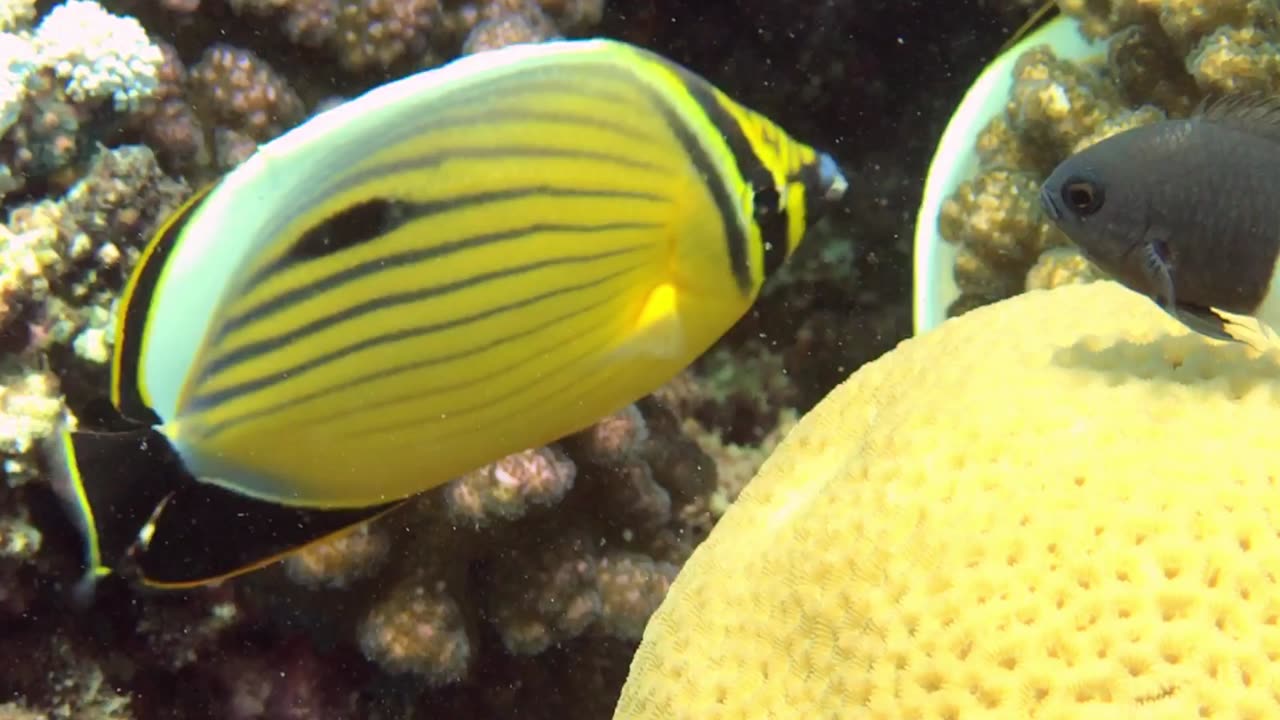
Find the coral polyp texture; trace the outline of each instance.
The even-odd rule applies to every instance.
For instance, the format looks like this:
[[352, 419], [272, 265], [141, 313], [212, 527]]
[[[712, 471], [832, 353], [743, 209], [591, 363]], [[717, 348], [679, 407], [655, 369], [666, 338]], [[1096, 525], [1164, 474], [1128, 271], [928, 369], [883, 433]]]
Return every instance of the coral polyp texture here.
[[291, 41], [330, 53], [344, 70], [355, 72], [417, 64], [442, 59], [463, 49], [470, 52], [517, 42], [544, 40], [564, 33], [577, 34], [599, 23], [603, 12], [604, 0], [476, 0], [472, 2], [433, 0], [231, 0], [232, 9], [243, 16], [276, 19]]
[[163, 54], [136, 19], [114, 15], [92, 0], [68, 0], [50, 11], [35, 30], [34, 47], [44, 64], [51, 68], [56, 77], [66, 82], [65, 91], [72, 100], [80, 102], [93, 98], [110, 97], [117, 110], [135, 109], [158, 88], [158, 72], [163, 60]]
[[[1106, 50], [1100, 57], [1079, 63], [1058, 58], [1050, 46], [1029, 48], [1017, 61], [1012, 89], [1004, 111], [984, 128], [974, 150], [978, 160], [977, 175], [959, 185], [942, 208], [938, 228], [941, 238], [958, 246], [953, 272], [960, 294], [949, 309], [950, 316], [1040, 286], [1047, 276], [1033, 270], [1047, 251], [1073, 253], [1065, 237], [1044, 218], [1034, 195], [1042, 181], [1056, 164], [1072, 153], [1120, 131], [1171, 117], [1185, 117], [1206, 99], [1228, 93], [1274, 93], [1280, 87], [1280, 7], [1269, 0], [1244, 0], [1237, 2], [1114, 0], [1110, 2], [1061, 1], [1062, 13], [1076, 21], [1085, 37], [1105, 41]], [[1080, 268], [1079, 279], [1098, 275], [1083, 258], [1071, 263], [1056, 262], [1056, 280], [1069, 281], [1060, 271], [1071, 265]]]
[[1279, 516], [1280, 455], [1271, 436], [1280, 418], [1280, 349], [1267, 354], [1191, 334], [1148, 301], [1109, 281], [1025, 293], [951, 320], [864, 366], [799, 422], [684, 567], [645, 633], [615, 716], [618, 720], [738, 718], [914, 718], [929, 720], [1271, 718], [1280, 705]]

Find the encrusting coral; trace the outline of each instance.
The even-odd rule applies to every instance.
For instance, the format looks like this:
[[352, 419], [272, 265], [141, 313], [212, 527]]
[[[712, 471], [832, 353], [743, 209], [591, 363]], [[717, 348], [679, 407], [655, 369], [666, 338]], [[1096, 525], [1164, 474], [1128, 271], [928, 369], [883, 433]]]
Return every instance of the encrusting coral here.
[[[1061, 0], [1061, 11], [1078, 22], [1084, 36], [1106, 41], [1106, 56], [1080, 63], [1059, 59], [1049, 46], [1032, 47], [1018, 59], [1006, 110], [984, 128], [975, 148], [979, 163], [977, 176], [961, 184], [943, 206], [938, 225], [940, 235], [958, 248], [953, 274], [961, 294], [949, 310], [950, 316], [1021, 292], [1044, 279], [1028, 275], [1045, 251], [1068, 252], [1066, 238], [1042, 216], [1036, 197], [1040, 183], [1057, 163], [1072, 153], [1120, 131], [1171, 117], [1186, 117], [1205, 99], [1229, 93], [1273, 93], [1280, 88], [1280, 8], [1268, 0], [1210, 3], [1198, 0], [1087, 2], [1083, 0]], [[1081, 257], [1078, 262], [1057, 265], [1060, 270], [1073, 266], [1095, 273]]]
[[1269, 718], [1280, 704], [1280, 618], [1276, 602], [1280, 572], [1279, 452], [1272, 436], [1280, 418], [1280, 347], [1263, 354], [1239, 344], [1218, 343], [1189, 332], [1148, 300], [1105, 280], [1032, 292], [975, 310], [911, 340], [862, 368], [800, 421], [685, 566], [646, 630], [615, 716], [618, 720], [739, 718], [1102, 719]]

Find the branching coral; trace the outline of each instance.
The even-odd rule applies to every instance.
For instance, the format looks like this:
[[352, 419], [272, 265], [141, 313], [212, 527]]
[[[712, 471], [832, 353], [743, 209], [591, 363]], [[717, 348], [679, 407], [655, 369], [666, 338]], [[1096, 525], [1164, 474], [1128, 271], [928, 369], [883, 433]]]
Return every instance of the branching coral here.
[[204, 127], [187, 96], [189, 73], [176, 49], [168, 43], [158, 43], [165, 59], [158, 74], [159, 84], [151, 102], [135, 116], [134, 122], [149, 146], [158, 154], [165, 165], [189, 170], [209, 162], [208, 143]]
[[361, 0], [357, 2], [339, 3], [335, 21], [335, 33], [332, 40], [341, 63], [349, 69], [362, 69], [369, 66], [387, 67], [403, 57], [416, 57], [421, 55], [427, 47], [427, 33], [432, 27], [441, 9], [439, 0]]
[[151, 96], [159, 85], [158, 73], [163, 62], [163, 55], [136, 19], [113, 15], [91, 0], [67, 0], [48, 13], [35, 30], [34, 45], [42, 65], [51, 68], [55, 76], [66, 83], [65, 92], [70, 99], [78, 103], [93, 99], [110, 97], [117, 111], [137, 110], [143, 100]]
[[478, 527], [497, 519], [515, 519], [525, 514], [533, 505], [554, 505], [572, 488], [576, 472], [574, 463], [554, 448], [541, 448], [512, 455], [468, 473], [448, 485], [443, 494], [451, 517], [457, 522]]
[[645, 633], [615, 717], [620, 720], [753, 717], [930, 718], [1265, 718], [1280, 704], [1275, 657], [1280, 651], [1280, 623], [1274, 610], [1280, 543], [1275, 531], [1280, 456], [1269, 437], [1280, 418], [1280, 349], [1262, 355], [1242, 345], [1217, 343], [1191, 333], [1144, 298], [1109, 281], [1025, 294], [948, 321], [860, 369], [799, 422], [683, 569]]
[[60, 384], [50, 372], [41, 352], [58, 348], [97, 368], [99, 378], [109, 353], [111, 314], [108, 310], [151, 227], [186, 196], [187, 187], [166, 177], [158, 168], [154, 155], [143, 146], [101, 152], [88, 173], [57, 201], [43, 201], [14, 208], [0, 234], [0, 336], [7, 337], [10, 354], [0, 366], [4, 419], [0, 424], [0, 450], [10, 457], [8, 472], [11, 482], [35, 469], [28, 454], [35, 439], [47, 434], [58, 414]]
[[479, 22], [469, 31], [463, 44], [462, 51], [467, 54], [498, 48], [515, 43], [538, 42], [558, 37], [555, 26], [536, 6], [525, 12], [513, 12], [488, 19]]
[[352, 72], [431, 64], [463, 52], [472, 52], [518, 42], [541, 40], [560, 35], [579, 33], [601, 21], [603, 0], [480, 0], [464, 2], [433, 0], [355, 0], [347, 3], [336, 0], [232, 0], [231, 5], [241, 15], [278, 18], [286, 35], [294, 42], [330, 52], [344, 70]]
[[[101, 720], [131, 720], [136, 716], [129, 697], [117, 691], [107, 679], [109, 664], [107, 658], [93, 652], [87, 638], [55, 632], [46, 634], [15, 633], [6, 637], [3, 676], [0, 680], [6, 698], [12, 698], [17, 701], [0, 706], [0, 717], [11, 710], [18, 718], [29, 717], [45, 720], [52, 717], [73, 718], [97, 718]], [[33, 707], [23, 700], [26, 688], [50, 687], [49, 698], [42, 705]]]
[[33, 30], [25, 28], [35, 14], [11, 8], [5, 13], [7, 29], [0, 33], [0, 158], [0, 194], [20, 189], [31, 179], [50, 179], [89, 153], [84, 142], [85, 123], [107, 106], [125, 118], [137, 113], [151, 101], [159, 87], [164, 55], [135, 18], [114, 15], [92, 0], [70, 0], [50, 10]]
[[558, 446], [518, 453], [467, 474], [388, 517], [309, 548], [285, 561], [286, 577], [302, 587], [288, 588], [273, 572], [251, 580], [287, 606], [310, 601], [318, 591], [348, 610], [346, 623], [365, 655], [392, 673], [412, 675], [432, 685], [447, 685], [465, 679], [477, 664], [485, 661], [480, 636], [493, 632], [507, 654], [535, 656], [574, 639], [591, 636], [635, 641], [692, 546], [705, 535], [704, 519], [693, 512], [673, 512], [673, 507], [711, 507], [716, 489], [714, 462], [684, 435], [679, 420], [658, 407], [627, 407]]
[[301, 120], [304, 112], [302, 101], [286, 82], [269, 64], [252, 52], [222, 44], [207, 47], [199, 62], [190, 69], [190, 84], [194, 102], [207, 108], [206, 112], [219, 126], [241, 133], [256, 141], [268, 140]]

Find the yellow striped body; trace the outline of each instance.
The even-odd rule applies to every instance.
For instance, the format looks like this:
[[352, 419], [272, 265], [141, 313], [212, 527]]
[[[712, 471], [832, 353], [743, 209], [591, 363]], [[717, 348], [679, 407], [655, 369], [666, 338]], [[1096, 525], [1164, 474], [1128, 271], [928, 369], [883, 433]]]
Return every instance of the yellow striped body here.
[[113, 396], [126, 415], [148, 411], [194, 475], [253, 497], [314, 508], [359, 507], [406, 497], [515, 451], [552, 442], [651, 392], [694, 360], [746, 312], [769, 269], [790, 254], [814, 216], [815, 193], [838, 197], [844, 185], [832, 163], [687, 72], [645, 51], [605, 40], [507, 48], [385, 86], [321, 116], [265, 147], [166, 227], [131, 283], [117, 343]]

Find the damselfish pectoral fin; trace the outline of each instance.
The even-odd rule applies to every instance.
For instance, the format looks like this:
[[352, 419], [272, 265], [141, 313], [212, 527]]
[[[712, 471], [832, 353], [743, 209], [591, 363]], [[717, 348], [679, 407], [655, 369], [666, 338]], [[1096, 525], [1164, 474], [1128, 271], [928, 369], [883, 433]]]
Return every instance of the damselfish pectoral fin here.
[[1149, 286], [1155, 293], [1155, 301], [1163, 307], [1169, 314], [1177, 316], [1178, 302], [1174, 288], [1172, 263], [1169, 258], [1167, 244], [1160, 235], [1152, 231], [1149, 238], [1141, 245], [1141, 269], [1147, 280]]
[[129, 553], [130, 574], [145, 585], [160, 588], [177, 589], [217, 582], [263, 567], [305, 547], [391, 511], [406, 501], [402, 500], [360, 508], [316, 509], [285, 506], [245, 496], [209, 483], [192, 482], [172, 491]]

